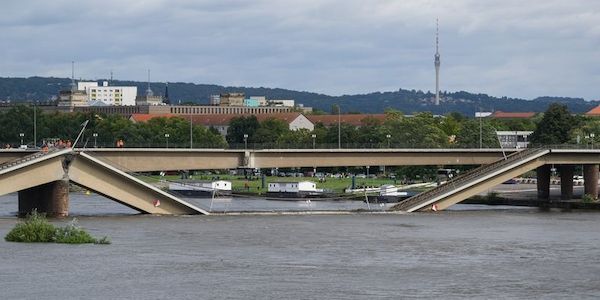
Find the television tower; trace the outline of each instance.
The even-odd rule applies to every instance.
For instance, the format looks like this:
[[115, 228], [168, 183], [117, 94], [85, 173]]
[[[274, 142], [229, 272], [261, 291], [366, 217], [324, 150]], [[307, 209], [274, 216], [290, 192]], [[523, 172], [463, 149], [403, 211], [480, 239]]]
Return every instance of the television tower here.
[[439, 85], [439, 78], [440, 64], [439, 43], [439, 23], [437, 17], [436, 19], [436, 52], [434, 56], [434, 62], [436, 74], [436, 90], [435, 101], [435, 105], [439, 105], [440, 104]]

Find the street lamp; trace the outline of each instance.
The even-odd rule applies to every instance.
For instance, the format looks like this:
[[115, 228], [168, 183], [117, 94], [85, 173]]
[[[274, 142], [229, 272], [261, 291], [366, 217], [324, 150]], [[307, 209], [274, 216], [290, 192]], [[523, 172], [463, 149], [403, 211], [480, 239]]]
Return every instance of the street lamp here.
[[592, 149], [594, 149], [594, 140], [595, 134], [593, 133], [591, 133], [590, 136], [591, 137]]
[[166, 148], [169, 148], [169, 139], [170, 135], [169, 133], [165, 133], [164, 136], [166, 139]]
[[244, 134], [243, 136], [244, 142], [244, 144], [245, 148], [243, 149], [247, 150], [247, 144], [248, 134]]
[[339, 104], [338, 107], [338, 149], [341, 149], [341, 108]]
[[21, 141], [20, 145], [24, 145], [23, 144], [24, 133], [19, 133], [19, 134]]
[[97, 141], [98, 133], [93, 133], [92, 135], [94, 138], [94, 148], [97, 148]]
[[311, 136], [313, 141], [313, 149], [317, 148], [316, 147], [316, 134], [312, 134]]
[[390, 141], [391, 135], [389, 134], [386, 135], [388, 146], [389, 149], [390, 147]]

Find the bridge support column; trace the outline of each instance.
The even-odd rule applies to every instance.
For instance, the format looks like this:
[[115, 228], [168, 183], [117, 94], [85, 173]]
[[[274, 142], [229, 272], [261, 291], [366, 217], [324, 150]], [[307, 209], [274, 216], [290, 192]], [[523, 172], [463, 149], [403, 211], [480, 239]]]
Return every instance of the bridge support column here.
[[64, 217], [68, 216], [69, 192], [69, 180], [60, 180], [23, 190], [18, 192], [18, 213], [20, 217], [23, 217], [35, 209], [40, 213], [44, 213], [49, 217]]
[[538, 199], [547, 200], [549, 199], [550, 191], [550, 186], [551, 166], [549, 165], [544, 165], [536, 168], [537, 178], [537, 195]]
[[573, 184], [574, 166], [572, 165], [561, 165], [559, 169], [560, 169], [561, 186], [561, 199], [564, 200], [569, 200], [573, 198]]
[[598, 189], [599, 169], [599, 165], [584, 165], [583, 169], [584, 183], [584, 194], [591, 195], [594, 199], [598, 199]]

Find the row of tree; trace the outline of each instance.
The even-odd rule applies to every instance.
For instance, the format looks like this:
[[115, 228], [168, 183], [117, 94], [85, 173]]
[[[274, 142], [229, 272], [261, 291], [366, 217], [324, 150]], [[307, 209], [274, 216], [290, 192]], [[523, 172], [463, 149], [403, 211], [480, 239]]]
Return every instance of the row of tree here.
[[16, 106], [0, 114], [0, 142], [4, 144], [19, 145], [22, 133], [24, 144], [34, 145], [34, 131], [36, 136], [36, 145], [41, 146], [44, 140], [55, 139], [74, 141], [82, 128], [82, 123], [89, 120], [83, 135], [77, 146], [82, 146], [87, 143], [87, 148], [96, 145], [100, 147], [114, 147], [119, 139], [124, 141], [124, 147], [165, 147], [168, 142], [170, 147], [190, 147], [190, 131], [193, 147], [207, 147], [222, 148], [227, 147], [225, 140], [216, 130], [197, 125], [190, 127], [189, 121], [179, 118], [155, 118], [145, 122], [135, 123], [124, 117], [116, 115], [109, 116], [90, 113], [43, 113], [39, 109], [34, 113], [33, 107], [21, 106]]
[[117, 140], [123, 140], [126, 147], [178, 147], [189, 147], [240, 148], [244, 147], [285, 148], [311, 148], [363, 147], [381, 148], [390, 147], [415, 148], [441, 148], [445, 147], [486, 148], [499, 146], [495, 130], [533, 130], [532, 142], [542, 144], [555, 144], [583, 142], [595, 133], [600, 137], [600, 121], [595, 119], [572, 116], [564, 105], [553, 103], [542, 117], [521, 120], [475, 119], [466, 117], [458, 113], [451, 113], [443, 117], [437, 117], [430, 113], [419, 113], [410, 117], [405, 116], [399, 111], [387, 111], [385, 120], [365, 118], [360, 126], [344, 124], [327, 127], [322, 124], [316, 124], [314, 130], [290, 130], [286, 122], [276, 119], [270, 119], [260, 122], [253, 116], [233, 118], [225, 138], [220, 135], [217, 130], [198, 125], [190, 126], [189, 120], [181, 118], [154, 118], [147, 122], [135, 123], [124, 117], [115, 115], [108, 116], [91, 113], [44, 113], [27, 106], [16, 106], [0, 114], [0, 143], [16, 145], [20, 143], [21, 133], [25, 144], [33, 144], [34, 123], [38, 147], [47, 137], [73, 141], [78, 134], [84, 121], [89, 120], [85, 133], [81, 141], [89, 147], [96, 145], [104, 147], [114, 146]]

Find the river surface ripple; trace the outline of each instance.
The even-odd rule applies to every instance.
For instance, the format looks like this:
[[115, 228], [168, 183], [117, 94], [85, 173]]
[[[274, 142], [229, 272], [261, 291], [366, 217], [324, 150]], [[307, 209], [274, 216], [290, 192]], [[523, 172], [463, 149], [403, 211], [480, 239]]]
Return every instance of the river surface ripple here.
[[[459, 210], [438, 213], [325, 215], [252, 216], [154, 216], [133, 214], [127, 207], [106, 205], [95, 208], [95, 212], [104, 216], [79, 216], [79, 224], [96, 236], [110, 236], [112, 245], [79, 245], [0, 243], [0, 289], [3, 299], [384, 299], [417, 298], [455, 299], [462, 298], [568, 298], [579, 299], [600, 297], [600, 214], [596, 212], [542, 212], [536, 209], [484, 209], [478, 206], [458, 206]], [[4, 236], [19, 220], [10, 215], [16, 208], [15, 197], [0, 197], [0, 236]], [[53, 220], [58, 225], [64, 225], [69, 220]]]

